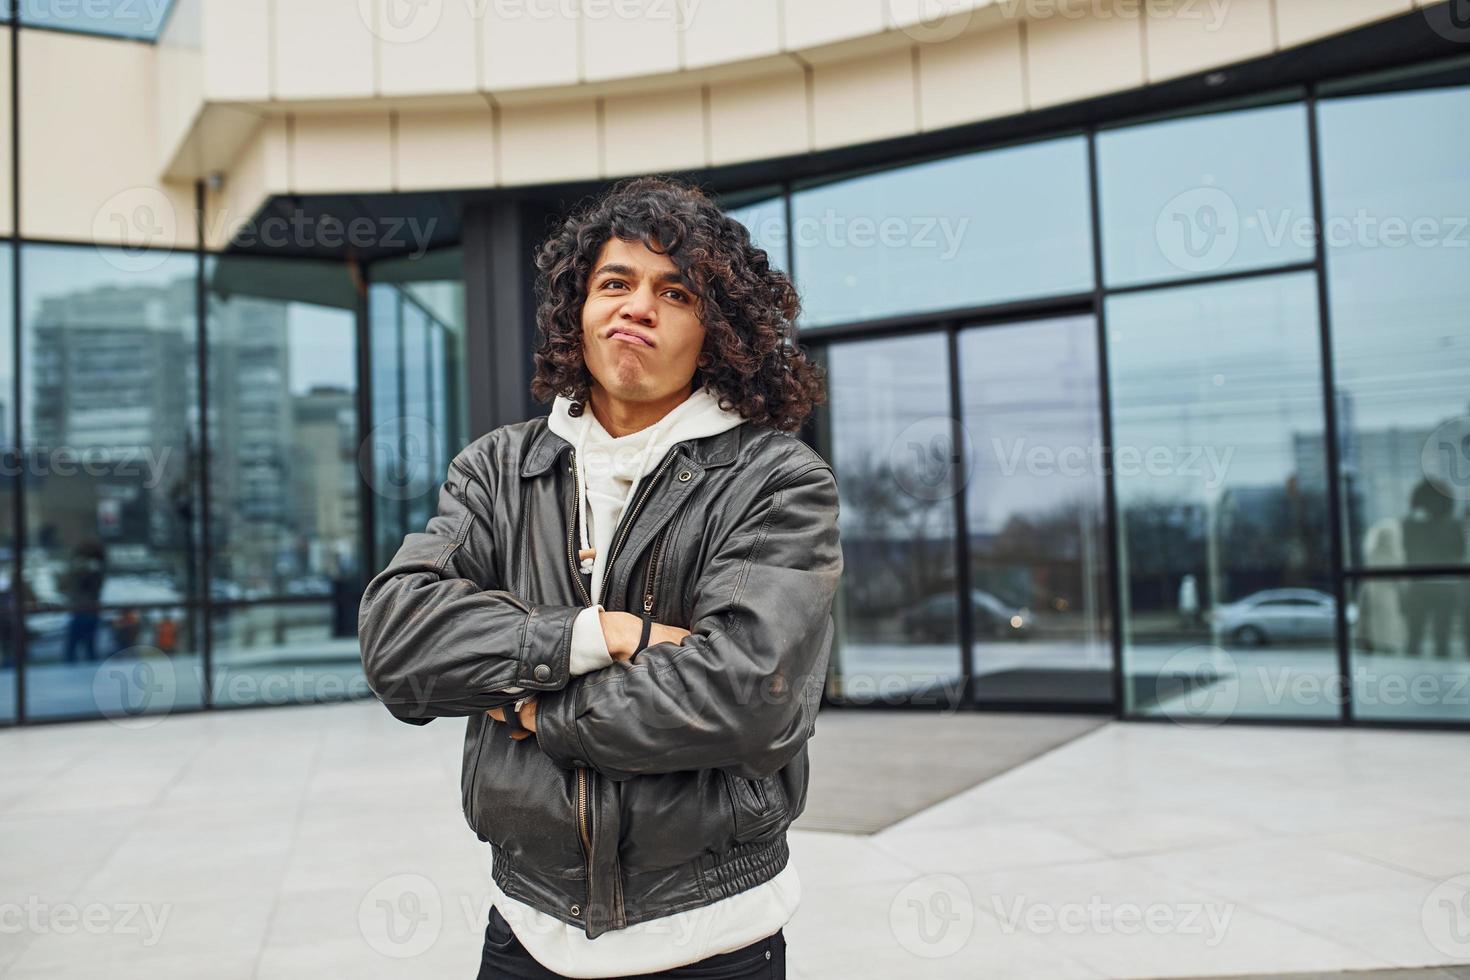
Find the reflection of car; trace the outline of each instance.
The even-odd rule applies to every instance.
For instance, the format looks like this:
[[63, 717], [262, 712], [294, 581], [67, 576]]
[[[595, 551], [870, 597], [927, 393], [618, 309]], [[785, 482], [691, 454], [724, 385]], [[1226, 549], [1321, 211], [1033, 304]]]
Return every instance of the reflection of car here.
[[[1012, 606], [989, 592], [979, 589], [971, 589], [971, 617], [976, 637], [1023, 639], [1029, 636], [1035, 623], [1032, 613], [1024, 607]], [[938, 642], [953, 640], [959, 632], [957, 593], [946, 592], [926, 597], [902, 615], [902, 626], [905, 634], [912, 638]]]
[[[1234, 602], [1222, 605], [1210, 614], [1214, 634], [1235, 646], [1259, 646], [1267, 643], [1312, 640], [1330, 640], [1335, 636], [1336, 620], [1336, 601], [1333, 596], [1314, 589], [1288, 588], [1261, 591]], [[1356, 620], [1356, 607], [1350, 604], [1347, 610], [1347, 619], [1350, 624]]]

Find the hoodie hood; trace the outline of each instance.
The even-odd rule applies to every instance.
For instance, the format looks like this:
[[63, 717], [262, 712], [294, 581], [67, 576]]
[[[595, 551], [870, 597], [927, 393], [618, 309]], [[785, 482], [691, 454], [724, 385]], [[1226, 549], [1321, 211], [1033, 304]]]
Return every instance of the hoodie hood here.
[[576, 476], [581, 487], [580, 548], [585, 551], [592, 549], [591, 516], [597, 514], [596, 536], [603, 544], [597, 548], [595, 557], [583, 557], [581, 570], [593, 576], [591, 594], [598, 597], [606, 543], [632, 499], [632, 494], [642, 476], [656, 467], [671, 446], [681, 442], [715, 435], [740, 425], [746, 419], [737, 412], [720, 408], [717, 395], [702, 385], [652, 425], [620, 437], [610, 436], [587, 404], [576, 417], [570, 411], [572, 400], [557, 394], [548, 418], [548, 428], [573, 446]]

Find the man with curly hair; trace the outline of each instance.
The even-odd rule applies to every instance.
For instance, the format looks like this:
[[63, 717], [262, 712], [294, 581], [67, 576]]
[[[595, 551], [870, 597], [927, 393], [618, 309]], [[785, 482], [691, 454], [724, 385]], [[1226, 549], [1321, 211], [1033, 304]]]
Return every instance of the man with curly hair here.
[[835, 480], [829, 463], [791, 434], [825, 398], [822, 372], [792, 340], [797, 292], [743, 228], [691, 185], [653, 176], [625, 181], [572, 217], [539, 249], [535, 398], [553, 403], [548, 416], [497, 428], [457, 454], [425, 532], [411, 534], [365, 592], [359, 621], [364, 664], [372, 689], [397, 718], [422, 725], [436, 717], [468, 717], [462, 781], [466, 819], [492, 852], [491, 905], [479, 977], [784, 977], [786, 926], [802, 890], [787, 845], [787, 828], [806, 806], [807, 753], [834, 632], [831, 610], [842, 568]]

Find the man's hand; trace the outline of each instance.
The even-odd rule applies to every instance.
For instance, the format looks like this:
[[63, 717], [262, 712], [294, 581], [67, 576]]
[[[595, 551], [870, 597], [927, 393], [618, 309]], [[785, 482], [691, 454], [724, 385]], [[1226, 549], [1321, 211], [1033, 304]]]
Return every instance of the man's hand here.
[[[511, 737], [516, 740], [522, 740], [536, 731], [536, 713], [537, 703], [533, 698], [522, 707], [518, 716], [522, 725], [529, 731], [525, 732], [512, 732]], [[487, 715], [496, 721], [505, 723], [505, 708], [498, 707], [486, 710]]]
[[[615, 661], [626, 661], [634, 655], [642, 630], [642, 619], [635, 614], [623, 611], [604, 611], [598, 613], [608, 651]], [[664, 642], [681, 642], [684, 637], [690, 634], [689, 630], [653, 622], [650, 628], [649, 645]]]

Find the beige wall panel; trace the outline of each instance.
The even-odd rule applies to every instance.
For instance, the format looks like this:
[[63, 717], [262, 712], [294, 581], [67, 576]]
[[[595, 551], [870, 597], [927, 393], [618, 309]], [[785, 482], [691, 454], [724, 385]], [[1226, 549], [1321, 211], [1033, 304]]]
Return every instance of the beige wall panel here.
[[1378, 20], [1407, 12], [1414, 8], [1412, 0], [1309, 0], [1276, 0], [1279, 43], [1282, 49], [1352, 29]]
[[965, 34], [944, 42], [919, 45], [921, 124], [925, 131], [1019, 113], [1025, 110], [1024, 72], [1020, 24], [1009, 20], [992, 29], [974, 34]]
[[577, 83], [580, 76], [579, 47], [579, 27], [576, 19], [559, 17], [559, 11], [573, 0], [505, 0], [486, 4], [484, 10], [482, 51], [483, 57], [482, 84], [489, 90], [516, 89]]
[[692, 12], [684, 29], [685, 66], [693, 68], [772, 55], [781, 50], [780, 0], [699, 0], [697, 6], [689, 5]]
[[386, 96], [415, 95], [473, 91], [477, 88], [478, 68], [477, 36], [481, 26], [475, 15], [478, 10], [492, 4], [475, 0], [445, 0], [441, 3], [417, 5], [397, 0], [374, 0], [378, 5], [377, 40], [379, 63], [379, 91]]
[[156, 96], [152, 46], [134, 42], [51, 31], [27, 30], [21, 35], [21, 233], [27, 236], [116, 245], [189, 246], [193, 240], [191, 214], [179, 211], [174, 197], [159, 179]]
[[583, 67], [585, 80], [594, 81], [661, 74], [677, 70], [679, 66], [679, 8], [694, 0], [600, 0], [582, 0], [583, 44]]
[[912, 50], [905, 48], [878, 56], [840, 63], [818, 65], [814, 70], [813, 99], [814, 146], [817, 150], [909, 134], [917, 131], [916, 102]]
[[493, 186], [496, 182], [493, 112], [486, 106], [478, 110], [399, 113], [397, 130], [398, 189], [408, 191]]
[[501, 183], [508, 185], [525, 185], [594, 177], [600, 173], [601, 159], [596, 102], [590, 99], [577, 102], [564, 102], [548, 106], [503, 108], [500, 119]]
[[[1089, 15], [1084, 4], [1066, 8], [1068, 13], [1055, 13], [1026, 21], [1025, 29], [1030, 108], [1057, 105], [1139, 86], [1144, 83], [1142, 20], [1136, 11], [1129, 16], [1130, 0], [1096, 0], [1109, 5], [1107, 17]], [[1053, 9], [1050, 4], [1040, 9]]]
[[1267, 55], [1273, 51], [1272, 0], [1231, 0], [1227, 3], [1203, 3], [1183, 4], [1176, 0], [1150, 0], [1148, 21], [1146, 26], [1147, 64], [1150, 81], [1165, 80]]
[[805, 73], [795, 68], [754, 79], [713, 85], [710, 89], [710, 140], [712, 164], [718, 165], [808, 152], [811, 146], [808, 118]]
[[695, 87], [657, 95], [605, 99], [604, 107], [605, 175], [615, 176], [684, 169], [697, 169], [707, 165], [705, 123], [701, 90]]
[[885, 0], [787, 0], [784, 4], [786, 50], [794, 50], [848, 40], [882, 32], [885, 27]]
[[374, 36], [356, 1], [338, 0], [331, 2], [296, 0], [272, 0], [274, 12], [274, 34], [275, 96], [282, 99], [310, 98], [369, 97], [374, 93]]
[[224, 185], [219, 192], [210, 194], [211, 209], [206, 218], [206, 248], [217, 249], [224, 248], [246, 222], [250, 221], [268, 196], [289, 191], [289, 159], [286, 117], [276, 116], [264, 120], [239, 157], [226, 173]]
[[270, 44], [270, 0], [202, 0], [202, 44], [206, 55], [204, 65], [204, 96], [211, 101], [264, 101], [270, 98], [271, 51]]
[[387, 192], [393, 187], [392, 144], [389, 112], [384, 111], [346, 115], [295, 115], [291, 143], [291, 191], [298, 193], [330, 193], [344, 191]]
[[200, 43], [201, 0], [176, 0], [165, 29], [154, 46], [158, 121], [158, 141], [156, 152], [160, 162], [170, 160], [187, 138], [204, 106], [203, 75], [204, 58]]

